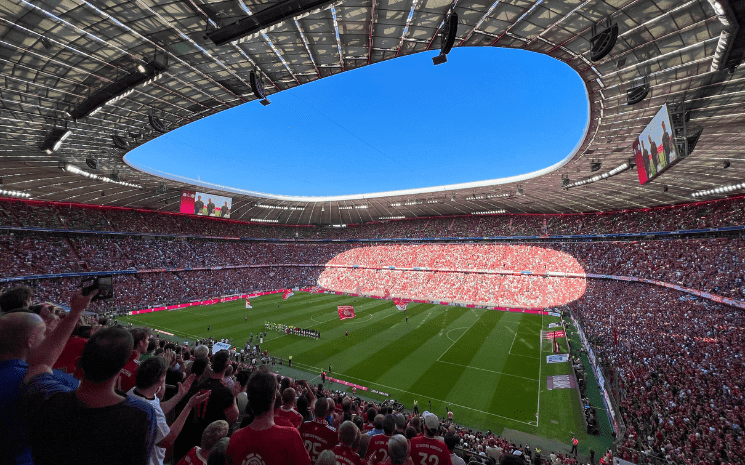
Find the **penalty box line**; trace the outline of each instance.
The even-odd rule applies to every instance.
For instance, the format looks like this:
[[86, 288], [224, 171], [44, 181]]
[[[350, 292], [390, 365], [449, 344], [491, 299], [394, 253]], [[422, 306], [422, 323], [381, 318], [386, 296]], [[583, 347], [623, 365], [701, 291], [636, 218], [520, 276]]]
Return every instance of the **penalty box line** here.
[[[442, 403], [447, 403], [465, 409], [481, 413], [487, 415], [515, 422], [531, 426], [537, 426], [537, 422], [527, 422], [504, 416], [488, 412], [474, 408], [446, 401], [421, 394], [408, 391], [402, 389], [384, 385], [367, 380], [362, 379], [347, 375], [343, 377], [372, 385], [379, 386], [391, 390], [408, 394], [422, 398], [438, 401]], [[324, 369], [301, 363], [295, 363], [295, 364], [322, 371]]]

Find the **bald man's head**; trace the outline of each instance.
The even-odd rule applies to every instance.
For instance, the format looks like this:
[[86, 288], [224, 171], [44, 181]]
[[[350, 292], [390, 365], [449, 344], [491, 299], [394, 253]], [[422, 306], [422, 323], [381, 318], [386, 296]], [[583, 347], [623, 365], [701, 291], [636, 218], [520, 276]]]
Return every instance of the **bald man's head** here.
[[42, 318], [38, 315], [26, 312], [18, 312], [4, 315], [0, 318], [0, 359], [4, 359], [19, 358], [25, 360], [32, 350], [38, 346], [43, 340], [46, 327]]

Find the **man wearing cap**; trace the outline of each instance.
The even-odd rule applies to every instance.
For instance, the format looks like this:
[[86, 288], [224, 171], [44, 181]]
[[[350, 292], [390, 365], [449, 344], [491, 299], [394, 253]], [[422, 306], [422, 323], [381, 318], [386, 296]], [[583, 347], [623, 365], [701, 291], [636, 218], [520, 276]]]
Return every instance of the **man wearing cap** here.
[[[436, 415], [429, 414], [424, 416], [424, 422], [423, 435], [415, 437], [411, 439], [411, 455], [416, 463], [437, 463], [440, 465], [452, 465], [450, 453], [445, 443], [435, 438], [438, 434], [440, 423]], [[432, 456], [437, 457], [432, 460]]]

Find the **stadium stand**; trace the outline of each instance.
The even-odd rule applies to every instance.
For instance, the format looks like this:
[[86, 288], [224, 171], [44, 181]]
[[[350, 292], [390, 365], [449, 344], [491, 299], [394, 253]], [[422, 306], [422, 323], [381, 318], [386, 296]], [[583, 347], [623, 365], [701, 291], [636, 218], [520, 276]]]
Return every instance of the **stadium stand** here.
[[[742, 236], [710, 237], [703, 235], [657, 240], [560, 241], [545, 237], [542, 242], [486, 244], [459, 243], [449, 244], [326, 242], [335, 238], [407, 238], [501, 234], [513, 235], [582, 234], [666, 231], [743, 225], [741, 199], [689, 206], [664, 208], [656, 211], [545, 217], [519, 216], [425, 220], [382, 223], [346, 229], [279, 228], [142, 211], [0, 200], [0, 249], [6, 259], [0, 263], [3, 278], [89, 272], [126, 271], [116, 276], [116, 300], [92, 303], [90, 309], [104, 314], [256, 290], [319, 283], [328, 288], [355, 292], [459, 301], [504, 302], [527, 307], [552, 306], [571, 311], [581, 323], [606, 371], [627, 428], [618, 443], [617, 456], [636, 463], [737, 463], [745, 454], [743, 443], [743, 354], [745, 338], [742, 310], [656, 286], [592, 279], [477, 274], [476, 270], [504, 270], [633, 276], [663, 281], [738, 299], [745, 297], [742, 270], [745, 254]], [[448, 431], [457, 435], [460, 455], [485, 457], [498, 447], [504, 455], [525, 448], [494, 435], [445, 424]], [[4, 291], [20, 283], [32, 285], [36, 299], [64, 303], [79, 286], [78, 277], [32, 278], [4, 285]], [[322, 242], [292, 242], [242, 241], [217, 237], [291, 238], [296, 234]], [[577, 464], [574, 458], [546, 451], [538, 463]], [[299, 384], [291, 384], [303, 396], [335, 395]], [[233, 372], [257, 369], [244, 361], [232, 360]], [[358, 401], [353, 411], [367, 424], [365, 401]], [[390, 270], [388, 266], [429, 268], [425, 271]], [[123, 233], [109, 236], [86, 234], [83, 230]], [[190, 233], [214, 237], [186, 238], [175, 235]], [[20, 228], [47, 228], [55, 231], [26, 230]], [[534, 298], [550, 294], [552, 301]]]
[[241, 237], [283, 239], [376, 239], [470, 237], [611, 234], [658, 231], [671, 231], [738, 226], [745, 224], [745, 196], [715, 201], [617, 212], [550, 215], [520, 215], [516, 214], [412, 219], [370, 223], [362, 225], [348, 225], [344, 228], [269, 226], [239, 221], [121, 208], [8, 199], [0, 199], [0, 226], [99, 231], [122, 231], [138, 233], [195, 235], [218, 237]]

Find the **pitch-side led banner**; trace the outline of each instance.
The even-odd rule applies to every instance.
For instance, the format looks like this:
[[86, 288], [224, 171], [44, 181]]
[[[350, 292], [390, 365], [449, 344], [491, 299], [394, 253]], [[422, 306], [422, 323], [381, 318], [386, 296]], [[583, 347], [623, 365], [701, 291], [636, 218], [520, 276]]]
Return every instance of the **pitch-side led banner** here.
[[[128, 315], [135, 315], [166, 310], [174, 310], [193, 306], [208, 305], [255, 297], [280, 293], [284, 292], [284, 290], [276, 290], [272, 291], [269, 291], [223, 297], [201, 301], [198, 301], [167, 306], [150, 308], [129, 312]], [[303, 289], [302, 291], [306, 292], [310, 290]]]
[[204, 193], [195, 191], [189, 191], [182, 191], [180, 212], [182, 213], [195, 215], [217, 217], [230, 218], [232, 206], [232, 198], [220, 196], [215, 194]]
[[339, 316], [341, 320], [350, 319], [354, 318], [355, 317], [354, 308], [353, 306], [339, 306], [337, 307]]

